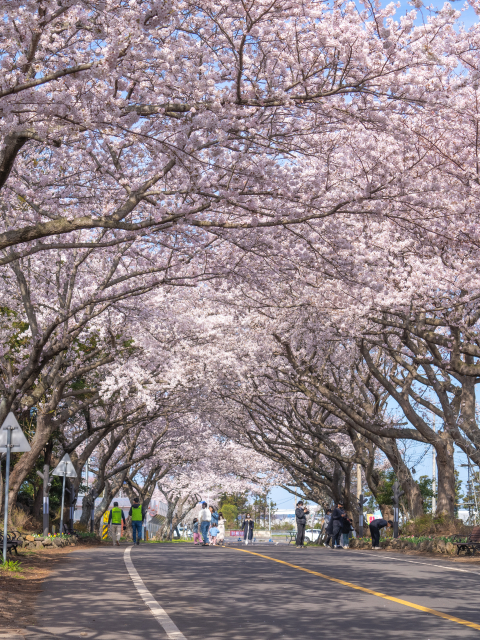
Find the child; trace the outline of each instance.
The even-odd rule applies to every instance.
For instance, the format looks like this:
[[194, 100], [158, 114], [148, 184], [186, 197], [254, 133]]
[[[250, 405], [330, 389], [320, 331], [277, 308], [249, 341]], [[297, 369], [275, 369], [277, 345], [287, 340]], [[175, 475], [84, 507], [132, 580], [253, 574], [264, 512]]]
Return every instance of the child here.
[[222, 512], [219, 512], [219, 516], [218, 525], [219, 532], [217, 538], [219, 545], [221, 545], [224, 543], [225, 533], [225, 525], [226, 521], [223, 517], [223, 516]]
[[219, 530], [217, 526], [215, 525], [211, 527], [209, 532], [211, 539], [211, 544], [214, 546], [216, 546], [217, 540], [217, 536], [219, 532]]
[[194, 517], [193, 524], [193, 534], [194, 544], [197, 546], [201, 538], [201, 535], [198, 530], [199, 524], [198, 519]]

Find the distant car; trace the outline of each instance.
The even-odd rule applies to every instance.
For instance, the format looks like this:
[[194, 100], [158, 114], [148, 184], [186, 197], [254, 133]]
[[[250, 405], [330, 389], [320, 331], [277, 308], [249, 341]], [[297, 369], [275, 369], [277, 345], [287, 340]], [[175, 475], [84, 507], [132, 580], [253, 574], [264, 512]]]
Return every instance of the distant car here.
[[317, 542], [319, 537], [321, 533], [321, 529], [309, 529], [305, 531], [305, 542]]

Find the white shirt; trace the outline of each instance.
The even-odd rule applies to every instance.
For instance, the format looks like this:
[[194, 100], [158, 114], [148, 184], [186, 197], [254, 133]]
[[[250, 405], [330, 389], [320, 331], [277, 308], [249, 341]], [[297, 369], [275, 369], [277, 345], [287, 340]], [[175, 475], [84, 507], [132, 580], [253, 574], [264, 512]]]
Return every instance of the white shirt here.
[[206, 508], [201, 510], [198, 517], [200, 522], [205, 521], [211, 522], [211, 513], [209, 509]]

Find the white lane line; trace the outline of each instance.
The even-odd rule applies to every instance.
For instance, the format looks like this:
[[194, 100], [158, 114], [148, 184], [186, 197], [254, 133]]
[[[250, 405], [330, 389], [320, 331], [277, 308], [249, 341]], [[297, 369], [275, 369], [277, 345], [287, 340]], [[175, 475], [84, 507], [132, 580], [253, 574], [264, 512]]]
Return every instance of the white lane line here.
[[165, 611], [153, 597], [145, 585], [134, 566], [130, 555], [132, 547], [126, 547], [124, 555], [124, 560], [126, 567], [135, 586], [145, 603], [150, 609], [153, 615], [165, 631], [170, 640], [187, 640]]
[[[413, 561], [395, 557], [390, 557], [382, 554], [375, 557], [396, 560], [402, 562], [412, 563], [441, 568], [444, 569], [468, 573], [474, 575], [480, 575], [479, 572], [475, 572], [461, 569], [454, 567], [450, 567], [441, 565], [437, 565], [432, 563], [425, 563], [417, 561]], [[372, 557], [374, 554], [358, 552], [356, 551], [349, 551], [349, 553], [370, 557]]]

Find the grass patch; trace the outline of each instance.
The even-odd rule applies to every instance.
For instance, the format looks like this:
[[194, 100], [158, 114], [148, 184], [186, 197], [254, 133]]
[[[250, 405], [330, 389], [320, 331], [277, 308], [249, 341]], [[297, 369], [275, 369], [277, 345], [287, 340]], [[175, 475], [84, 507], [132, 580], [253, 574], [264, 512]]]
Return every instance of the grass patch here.
[[18, 573], [22, 572], [19, 561], [8, 560], [2, 563], [1, 562], [0, 567], [2, 570], [11, 572]]

